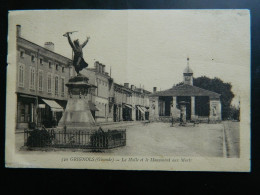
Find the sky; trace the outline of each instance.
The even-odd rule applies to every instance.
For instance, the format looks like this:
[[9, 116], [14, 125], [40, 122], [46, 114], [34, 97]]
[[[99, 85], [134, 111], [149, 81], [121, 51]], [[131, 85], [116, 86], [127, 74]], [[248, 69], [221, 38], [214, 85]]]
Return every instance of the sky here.
[[194, 77], [205, 76], [212, 78], [217, 77], [232, 84], [235, 96], [233, 104], [237, 104], [239, 97], [247, 90], [250, 77], [250, 19], [248, 10], [64, 10], [53, 10], [47, 11], [40, 10], [36, 11], [13, 11], [9, 16], [9, 32], [15, 30], [16, 23], [22, 26], [22, 37], [39, 45], [44, 46], [44, 42], [50, 41], [55, 44], [55, 52], [71, 58], [71, 49], [66, 38], [62, 36], [65, 32], [72, 31], [79, 31], [72, 35], [72, 39], [78, 39], [82, 43], [88, 35], [90, 39], [83, 51], [84, 59], [92, 68], [96, 60], [106, 65], [106, 71], [109, 72], [110, 68], [115, 82], [122, 84], [126, 82], [133, 84], [139, 87], [141, 86], [150, 91], [155, 87], [159, 90], [164, 90], [170, 88], [183, 80], [182, 74], [187, 64], [187, 57], [190, 57], [190, 67], [194, 73]]

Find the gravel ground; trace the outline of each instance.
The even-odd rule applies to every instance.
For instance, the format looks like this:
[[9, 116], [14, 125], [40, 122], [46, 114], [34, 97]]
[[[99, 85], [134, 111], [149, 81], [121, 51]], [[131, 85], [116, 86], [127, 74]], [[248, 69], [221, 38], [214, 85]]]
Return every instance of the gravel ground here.
[[[177, 126], [171, 128], [169, 123], [152, 123], [144, 125], [139, 123], [132, 126], [127, 126], [127, 143], [125, 147], [111, 149], [104, 152], [113, 155], [136, 155], [154, 156], [152, 155], [161, 156], [191, 156], [200, 157], [198, 156], [207, 157], [223, 157], [223, 124], [200, 124], [195, 127], [191, 126], [183, 127]], [[18, 151], [23, 144], [23, 133], [19, 134], [16, 134], [16, 147]], [[79, 154], [86, 155], [86, 151], [76, 151], [75, 153]], [[65, 152], [66, 153], [73, 151], [61, 151], [61, 153]], [[32, 152], [40, 152], [38, 151], [29, 151]]]
[[199, 126], [193, 127], [194, 126], [182, 127], [178, 126], [174, 127], [170, 127], [170, 125], [166, 123], [152, 123], [145, 126], [138, 126], [130, 127], [127, 131], [127, 145], [123, 148], [117, 148], [110, 152], [120, 155], [141, 155], [174, 156], [192, 156], [223, 157], [223, 128], [222, 124], [199, 124]]

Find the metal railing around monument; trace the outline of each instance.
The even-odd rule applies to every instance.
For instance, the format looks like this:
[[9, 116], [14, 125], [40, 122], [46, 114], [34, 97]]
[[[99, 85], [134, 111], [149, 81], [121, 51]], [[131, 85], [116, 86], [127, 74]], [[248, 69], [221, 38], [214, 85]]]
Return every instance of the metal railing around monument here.
[[73, 132], [67, 132], [63, 130], [61, 131], [55, 131], [54, 129], [40, 130], [30, 130], [26, 129], [24, 132], [24, 146], [33, 147], [41, 147], [64, 148], [71, 148], [94, 149], [109, 149], [126, 145], [126, 129], [110, 130], [103, 132], [104, 131], [89, 132], [77, 130]]

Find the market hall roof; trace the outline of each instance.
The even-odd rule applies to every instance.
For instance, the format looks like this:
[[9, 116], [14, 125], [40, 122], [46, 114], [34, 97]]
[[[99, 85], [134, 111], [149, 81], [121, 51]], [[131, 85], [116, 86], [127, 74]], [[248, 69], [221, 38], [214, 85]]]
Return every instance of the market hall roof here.
[[220, 96], [220, 94], [207, 90], [195, 86], [184, 84], [178, 86], [174, 86], [171, 88], [163, 91], [159, 91], [152, 94], [150, 96], [186, 96], [208, 96], [212, 98], [219, 98]]

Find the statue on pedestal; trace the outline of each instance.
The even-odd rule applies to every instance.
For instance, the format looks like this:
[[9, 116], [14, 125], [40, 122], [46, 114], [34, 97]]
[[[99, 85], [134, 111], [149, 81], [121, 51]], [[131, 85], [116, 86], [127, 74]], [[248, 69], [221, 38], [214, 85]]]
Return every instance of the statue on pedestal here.
[[189, 102], [182, 101], [178, 103], [180, 104], [180, 125], [182, 126], [186, 126], [187, 121], [186, 118], [186, 107], [188, 103]]
[[66, 130], [70, 130], [74, 131], [80, 128], [87, 129], [85, 128], [95, 126], [95, 121], [94, 117], [91, 112], [90, 107], [91, 102], [89, 101], [88, 94], [91, 89], [96, 88], [96, 86], [87, 82], [89, 79], [85, 76], [79, 74], [79, 70], [80, 71], [89, 65], [83, 60], [83, 54], [82, 50], [89, 40], [89, 36], [83, 44], [79, 44], [78, 38], [72, 42], [70, 35], [74, 32], [68, 32], [64, 34], [68, 39], [68, 41], [73, 50], [74, 55], [73, 58], [73, 65], [77, 74], [77, 76], [70, 78], [66, 85], [68, 88], [68, 94], [69, 96], [66, 108], [59, 122], [59, 127], [65, 127], [66, 125]]

